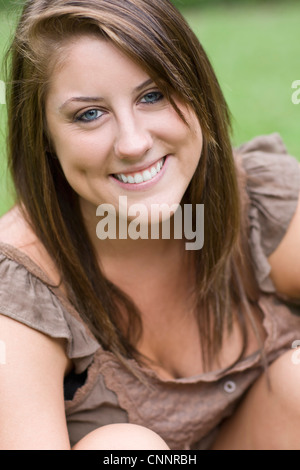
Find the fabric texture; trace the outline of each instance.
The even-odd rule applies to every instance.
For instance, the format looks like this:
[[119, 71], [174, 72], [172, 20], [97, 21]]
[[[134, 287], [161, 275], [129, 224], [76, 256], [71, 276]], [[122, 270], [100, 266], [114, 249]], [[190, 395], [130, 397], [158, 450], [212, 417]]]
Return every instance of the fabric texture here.
[[[132, 370], [127, 368], [111, 353], [103, 350], [81, 319], [79, 314], [51, 283], [43, 271], [26, 255], [12, 246], [0, 243], [0, 312], [52, 337], [66, 339], [68, 357], [72, 359], [76, 373], [82, 380], [71, 399], [66, 399], [65, 404], [66, 415], [71, 446], [91, 431], [106, 424], [127, 422], [143, 425], [158, 433], [167, 443], [171, 449], [208, 449], [216, 436], [219, 424], [225, 417], [230, 416], [245, 393], [263, 371], [259, 352], [254, 353], [227, 370], [220, 370], [193, 377], [170, 380], [162, 379], [152, 370], [140, 365], [133, 360], [128, 361]], [[264, 348], [269, 364], [290, 347], [293, 341], [300, 338], [300, 307], [288, 305], [276, 296], [275, 288], [269, 276], [270, 268], [267, 257], [276, 249], [283, 237], [296, 210], [300, 188], [300, 171], [298, 162], [288, 155], [279, 135], [274, 134], [256, 138], [235, 150], [237, 160], [245, 177], [249, 207], [250, 243], [258, 282], [262, 292], [259, 304], [263, 317], [263, 325], [266, 335]]]

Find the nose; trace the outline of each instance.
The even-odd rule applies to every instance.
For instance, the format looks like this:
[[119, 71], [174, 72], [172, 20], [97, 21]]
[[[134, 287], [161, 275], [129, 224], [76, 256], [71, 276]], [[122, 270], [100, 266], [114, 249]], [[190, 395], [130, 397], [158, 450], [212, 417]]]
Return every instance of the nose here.
[[123, 120], [118, 122], [118, 129], [117, 136], [114, 147], [115, 154], [119, 159], [137, 160], [143, 157], [151, 148], [153, 144], [153, 139], [150, 130], [142, 119], [138, 119], [138, 117], [133, 115], [127, 116]]

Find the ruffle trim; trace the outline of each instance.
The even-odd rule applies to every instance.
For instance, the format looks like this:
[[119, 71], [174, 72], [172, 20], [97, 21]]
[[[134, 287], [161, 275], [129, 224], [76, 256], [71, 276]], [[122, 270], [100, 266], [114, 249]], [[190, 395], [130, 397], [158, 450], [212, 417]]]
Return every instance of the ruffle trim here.
[[40, 269], [25, 255], [14, 248], [4, 244], [0, 244], [0, 313], [5, 315], [53, 338], [65, 339], [67, 344], [66, 353], [74, 364], [76, 373], [81, 373], [91, 364], [94, 354], [100, 348], [99, 344], [84, 324], [76, 311], [66, 299], [58, 294], [57, 289]]
[[245, 172], [246, 178], [246, 188], [249, 198], [249, 230], [250, 244], [257, 280], [262, 291], [266, 293], [276, 293], [273, 281], [269, 278], [271, 269], [268, 258], [281, 242], [296, 211], [300, 189], [300, 171], [299, 162], [293, 157], [288, 154], [285, 146], [279, 134], [275, 133], [270, 135], [257, 137], [237, 148], [235, 152]]

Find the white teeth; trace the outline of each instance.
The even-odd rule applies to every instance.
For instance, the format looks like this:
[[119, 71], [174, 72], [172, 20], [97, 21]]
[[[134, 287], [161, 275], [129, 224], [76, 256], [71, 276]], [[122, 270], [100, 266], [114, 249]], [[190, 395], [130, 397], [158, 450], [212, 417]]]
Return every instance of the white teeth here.
[[157, 172], [156, 168], [152, 167], [150, 171], [152, 179], [154, 176], [156, 176]]
[[126, 176], [123, 174], [118, 174], [114, 176], [120, 181], [126, 183], [133, 184], [137, 184], [148, 181], [155, 177], [161, 170], [163, 166], [165, 159], [165, 157], [159, 161], [157, 164], [153, 166], [148, 170], [146, 170], [142, 173], [137, 173], [133, 175]]
[[136, 184], [144, 182], [143, 181], [143, 176], [140, 174], [135, 174], [134, 179], [134, 180]]
[[149, 170], [147, 170], [143, 172], [143, 179], [144, 181], [148, 181], [152, 179], [152, 178], [151, 174]]

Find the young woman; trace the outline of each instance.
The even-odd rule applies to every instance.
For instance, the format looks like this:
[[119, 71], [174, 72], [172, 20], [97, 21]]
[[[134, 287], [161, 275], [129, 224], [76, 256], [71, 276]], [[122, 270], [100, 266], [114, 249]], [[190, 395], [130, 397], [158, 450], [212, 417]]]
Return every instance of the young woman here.
[[[0, 220], [1, 255], [0, 318], [1, 344], [5, 346], [5, 358], [0, 365], [0, 448], [10, 449], [297, 449], [298, 443], [300, 408], [297, 391], [300, 381], [297, 350], [290, 347], [300, 338], [299, 300], [300, 296], [300, 208], [299, 204], [300, 174], [298, 162], [287, 154], [278, 134], [253, 139], [233, 154], [229, 134], [229, 114], [213, 70], [199, 42], [182, 17], [168, 0], [77, 0], [31, 0], [26, 3], [10, 51], [10, 73], [7, 99], [9, 116], [8, 146], [10, 166], [17, 194], [16, 206]], [[187, 247], [190, 232], [182, 229], [190, 225], [196, 236], [204, 235], [203, 247]], [[162, 230], [165, 223], [170, 223], [169, 236], [163, 236]], [[160, 229], [158, 236], [148, 236], [155, 227]], [[169, 212], [152, 210], [170, 208]]]

